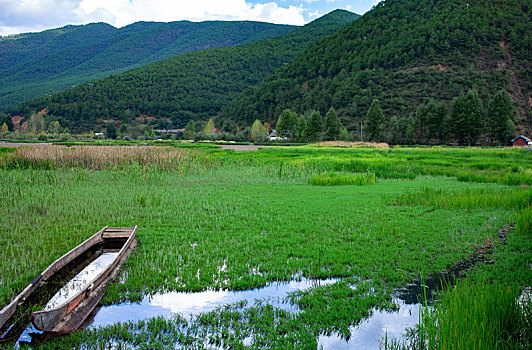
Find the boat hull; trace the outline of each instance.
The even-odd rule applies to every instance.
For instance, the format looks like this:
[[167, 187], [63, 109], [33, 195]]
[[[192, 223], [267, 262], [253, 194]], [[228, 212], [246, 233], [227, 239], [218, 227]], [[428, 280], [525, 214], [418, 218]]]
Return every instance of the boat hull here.
[[53, 307], [48, 307], [41, 311], [33, 312], [31, 316], [32, 322], [37, 329], [47, 332], [61, 334], [65, 334], [73, 331], [79, 327], [98, 303], [105, 291], [107, 284], [118, 274], [121, 264], [125, 261], [136, 245], [136, 226], [132, 228], [105, 228], [101, 233], [101, 241], [126, 239], [113, 261], [93, 280], [85, 287], [76, 292], [73, 296], [68, 298], [65, 302]]

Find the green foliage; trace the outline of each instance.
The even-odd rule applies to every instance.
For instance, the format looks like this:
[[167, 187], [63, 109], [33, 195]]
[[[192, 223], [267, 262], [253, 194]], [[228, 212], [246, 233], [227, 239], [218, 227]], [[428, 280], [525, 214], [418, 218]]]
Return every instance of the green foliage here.
[[451, 107], [450, 121], [454, 137], [462, 144], [468, 145], [475, 144], [483, 130], [484, 122], [484, 110], [477, 91], [470, 89], [466, 95], [462, 95], [453, 99]]
[[208, 122], [206, 124], [204, 130], [203, 128], [203, 132], [207, 135], [213, 134], [214, 130], [214, 123], [212, 118], [210, 118]]
[[425, 143], [438, 142], [445, 142], [450, 135], [450, 123], [448, 119], [448, 113], [446, 105], [444, 103], [431, 101], [429, 103], [419, 106], [416, 111], [416, 124], [417, 136], [416, 134], [417, 139]]
[[170, 23], [138, 22], [118, 29], [104, 23], [93, 23], [81, 26], [69, 26], [37, 33], [22, 34], [0, 42], [0, 53], [3, 65], [0, 69], [0, 105], [5, 109], [34, 98], [70, 88], [75, 85], [117, 74], [131, 69], [143, 66], [181, 54], [201, 49], [230, 46], [254, 42], [287, 34], [297, 28], [292, 26], [249, 21], [211, 21], [199, 22], [179, 21]]
[[383, 131], [384, 127], [383, 124], [385, 121], [385, 117], [381, 108], [380, 103], [378, 99], [374, 99], [371, 104], [366, 116], [366, 122], [365, 126], [366, 134], [366, 139], [370, 141], [383, 141]]
[[304, 131], [304, 139], [309, 142], [315, 142], [321, 140], [323, 132], [323, 119], [321, 115], [318, 111], [312, 110], [306, 122], [306, 125]]
[[290, 136], [290, 138], [295, 138], [298, 121], [298, 115], [294, 112], [289, 109], [287, 109], [282, 112], [277, 121], [276, 130], [278, 134], [278, 137], [283, 137], [285, 134]]
[[7, 126], [9, 131], [14, 131], [14, 126], [12, 122], [12, 118], [7, 114], [3, 113], [0, 113], [0, 124], [2, 124], [3, 126], [4, 122]]
[[264, 126], [259, 120], [255, 120], [255, 121], [252, 126], [251, 131], [251, 136], [252, 140], [256, 143], [258, 142], [262, 142], [266, 141], [268, 137], [268, 133], [266, 128]]
[[[532, 39], [530, 20], [532, 8], [517, 0], [483, 0], [464, 2], [453, 0], [388, 0], [378, 4], [361, 18], [310, 48], [295, 60], [274, 73], [256, 87], [245, 90], [238, 98], [233, 100], [223, 115], [250, 123], [257, 114], [270, 121], [287, 107], [301, 114], [312, 108], [324, 113], [331, 107], [335, 108], [345, 126], [352, 130], [363, 120], [373, 98], [379, 99], [386, 118], [414, 115], [419, 105], [432, 101], [445, 104], [448, 108], [452, 99], [469, 89], [478, 89], [480, 98], [486, 102], [500, 90], [522, 89], [523, 95], [514, 94], [513, 98], [528, 121], [522, 125], [530, 129], [531, 116], [527, 97], [531, 90], [530, 43]], [[426, 142], [426, 134], [420, 142]]]
[[3, 135], [9, 132], [9, 129], [6, 123], [4, 122], [1, 127], [0, 132]]
[[106, 138], [112, 139], [116, 139], [117, 137], [117, 129], [115, 123], [109, 122], [111, 123], [107, 123], [105, 133]]
[[185, 128], [184, 134], [184, 138], [187, 140], [191, 140], [195, 133], [195, 125], [196, 125], [195, 121], [191, 119], [187, 124]]
[[326, 186], [347, 185], [358, 185], [375, 184], [376, 180], [375, 174], [370, 172], [366, 173], [344, 173], [330, 172], [328, 173], [319, 174], [314, 176], [309, 179], [309, 183], [312, 185]]
[[489, 105], [488, 114], [488, 130], [491, 137], [493, 139], [500, 145], [508, 145], [511, 139], [515, 136], [514, 117], [516, 113], [515, 106], [507, 92], [503, 91], [499, 91], [493, 98]]
[[335, 109], [332, 106], [327, 113], [325, 117], [325, 140], [331, 141], [340, 139], [341, 127], [342, 127], [338, 118], [338, 115]]
[[[119, 120], [123, 123], [131, 123], [139, 117], [152, 116], [159, 120], [170, 120], [173, 127], [183, 128], [191, 119], [205, 119], [219, 114], [224, 107], [243, 90], [260, 82], [274, 70], [289, 62], [309, 46], [324, 37], [333, 33], [356, 18], [355, 14], [338, 10], [296, 29], [285, 35], [232, 47], [225, 47], [182, 54], [153, 64], [104, 79], [80, 85], [64, 92], [39, 98], [20, 105], [11, 111], [16, 114], [27, 115], [35, 110], [41, 110], [46, 107], [49, 114], [56, 116], [61, 123], [75, 131], [84, 131], [103, 126], [103, 120]], [[260, 113], [247, 114], [250, 118], [246, 125], [251, 125], [255, 119], [263, 119]], [[209, 35], [209, 40], [216, 41]]]

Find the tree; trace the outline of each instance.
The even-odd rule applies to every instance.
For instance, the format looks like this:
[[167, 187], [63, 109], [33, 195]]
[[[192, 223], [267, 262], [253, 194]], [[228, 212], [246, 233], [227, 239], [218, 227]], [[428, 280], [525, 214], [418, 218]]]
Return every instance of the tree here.
[[322, 136], [323, 128], [323, 123], [321, 114], [317, 111], [311, 111], [310, 116], [306, 124], [305, 133], [305, 138], [310, 142], [315, 142], [320, 140]]
[[297, 127], [298, 119], [297, 113], [294, 112], [289, 109], [285, 109], [281, 114], [276, 125], [276, 131], [278, 136], [281, 137], [288, 134], [291, 138], [295, 137], [295, 132]]
[[509, 141], [515, 133], [514, 118], [516, 110], [514, 105], [509, 95], [504, 91], [499, 91], [490, 102], [488, 114], [488, 122], [489, 134], [492, 139], [493, 140], [502, 145], [508, 144]]
[[28, 122], [28, 128], [33, 134], [37, 134], [41, 132], [41, 131], [45, 131], [45, 121], [43, 115], [44, 114], [40, 112], [38, 113], [33, 113], [30, 118]]
[[9, 131], [14, 131], [14, 125], [13, 125], [11, 116], [8, 116], [10, 115], [4, 113], [0, 113], [0, 125], [2, 125], [5, 123], [7, 126]]
[[427, 104], [421, 105], [417, 108], [415, 120], [415, 126], [418, 142], [429, 143], [430, 140], [438, 139], [440, 141], [444, 138], [443, 134], [444, 130], [444, 124], [447, 113], [447, 107], [442, 103], [437, 103], [432, 101]]
[[452, 100], [450, 121], [453, 132], [453, 136], [457, 139], [459, 143], [470, 145], [475, 143], [482, 132], [484, 111], [480, 98], [476, 90], [469, 90], [467, 94], [460, 96]]
[[203, 134], [209, 135], [213, 134], [214, 130], [214, 123], [212, 118], [210, 118], [205, 127], [203, 131], [205, 133]]
[[189, 140], [193, 138], [195, 131], [196, 123], [191, 118], [187, 124], [184, 131], [184, 139], [185, 139]]
[[107, 123], [106, 128], [105, 134], [106, 138], [115, 139], [117, 138], [117, 129], [115, 123], [109, 122], [111, 123]]
[[337, 140], [340, 138], [341, 130], [341, 125], [336, 111], [332, 106], [327, 113], [325, 119], [325, 131], [326, 135], [325, 140]]
[[251, 136], [254, 142], [263, 142], [268, 138], [268, 134], [266, 129], [263, 125], [259, 120], [255, 120], [255, 121], [252, 126], [251, 131]]
[[0, 134], [1, 132], [2, 136], [8, 133], [9, 129], [7, 123], [4, 122], [1, 127], [0, 130]]
[[302, 117], [299, 117], [295, 126], [294, 136], [297, 141], [303, 141], [306, 137], [305, 133], [307, 122], [306, 118], [304, 116], [300, 116]]
[[382, 139], [383, 128], [383, 124], [385, 120], [385, 117], [383, 113], [378, 99], [374, 99], [371, 104], [366, 117], [366, 138], [370, 141], [377, 141]]

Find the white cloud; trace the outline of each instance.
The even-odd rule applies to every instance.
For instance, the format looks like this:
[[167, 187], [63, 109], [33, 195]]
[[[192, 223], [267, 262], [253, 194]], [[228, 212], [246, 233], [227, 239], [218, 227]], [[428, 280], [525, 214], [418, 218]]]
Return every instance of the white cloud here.
[[305, 21], [303, 17], [303, 10], [301, 6], [294, 6], [282, 7], [274, 2], [252, 4], [243, 0], [94, 0], [0, 0], [0, 34], [4, 35], [29, 31], [38, 31], [48, 28], [59, 27], [68, 24], [81, 24], [93, 22], [106, 22], [112, 25], [119, 27], [138, 21], [163, 21], [190, 20], [194, 21], [213, 20], [253, 20], [284, 24], [304, 25]]

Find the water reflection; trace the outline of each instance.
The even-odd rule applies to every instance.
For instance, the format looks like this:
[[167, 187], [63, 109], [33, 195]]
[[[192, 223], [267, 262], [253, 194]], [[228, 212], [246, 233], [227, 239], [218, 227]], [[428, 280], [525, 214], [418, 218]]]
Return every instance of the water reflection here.
[[139, 303], [127, 303], [101, 307], [88, 327], [104, 326], [118, 322], [136, 321], [155, 316], [169, 317], [174, 313], [179, 313], [185, 317], [189, 316], [194, 317], [203, 312], [209, 312], [220, 306], [246, 300], [248, 305], [253, 305], [256, 299], [267, 299], [268, 303], [276, 307], [287, 309], [291, 309], [295, 307], [286, 302], [287, 293], [307, 289], [311, 287], [335, 283], [339, 279], [313, 280], [303, 278], [299, 281], [271, 284], [259, 289], [243, 291], [208, 291], [192, 293], [180, 292], [173, 292], [156, 294], [152, 296], [147, 296]]
[[362, 322], [357, 326], [351, 327], [351, 336], [348, 341], [335, 334], [329, 336], [323, 335], [318, 338], [318, 349], [380, 349], [384, 339], [387, 336], [388, 342], [392, 339], [403, 339], [407, 328], [414, 328], [419, 321], [420, 303], [408, 304], [404, 301], [397, 298], [393, 300], [399, 305], [399, 311], [390, 312], [379, 310], [373, 310], [372, 316]]

